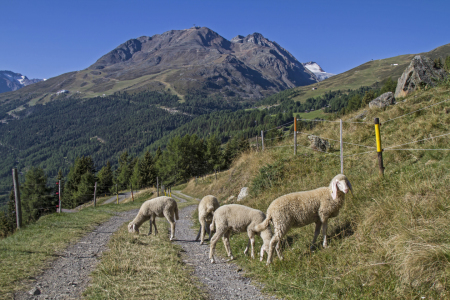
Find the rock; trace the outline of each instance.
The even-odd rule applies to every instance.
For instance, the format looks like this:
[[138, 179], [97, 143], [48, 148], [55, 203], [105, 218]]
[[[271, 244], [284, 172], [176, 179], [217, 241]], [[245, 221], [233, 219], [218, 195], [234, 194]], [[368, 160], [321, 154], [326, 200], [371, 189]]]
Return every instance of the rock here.
[[350, 119], [351, 120], [361, 120], [365, 119], [366, 116], [368, 112], [369, 111], [365, 110], [363, 112]]
[[370, 102], [369, 103], [369, 108], [383, 108], [388, 106], [394, 104], [395, 99], [394, 98], [394, 94], [391, 92], [386, 92]]
[[248, 187], [243, 187], [240, 192], [237, 199], [237, 202], [239, 202], [244, 198], [248, 196]]
[[35, 287], [28, 292], [30, 295], [40, 295], [41, 293], [40, 289], [36, 287]]
[[446, 72], [441, 68], [436, 68], [434, 62], [430, 59], [424, 56], [416, 55], [412, 60], [409, 66], [405, 70], [402, 75], [398, 80], [397, 87], [395, 93], [395, 98], [400, 97], [405, 97], [409, 93], [413, 91], [418, 87], [429, 86], [435, 86], [437, 80], [443, 80], [446, 76]]
[[328, 141], [317, 136], [311, 135], [309, 135], [308, 138], [310, 140], [312, 149], [324, 152], [328, 151], [331, 147], [330, 143]]

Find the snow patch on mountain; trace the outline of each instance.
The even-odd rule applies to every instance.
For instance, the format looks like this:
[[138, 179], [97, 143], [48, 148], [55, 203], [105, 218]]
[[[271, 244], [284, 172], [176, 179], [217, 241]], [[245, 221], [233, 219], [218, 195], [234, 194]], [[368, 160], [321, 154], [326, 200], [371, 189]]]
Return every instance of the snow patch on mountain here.
[[7, 71], [5, 70], [1, 71], [0, 69], [0, 93], [4, 92], [13, 91], [17, 90], [25, 86], [42, 81], [44, 80], [42, 79], [29, 79], [25, 76], [19, 73], [15, 73], [11, 71]]
[[303, 66], [315, 74], [319, 81], [322, 81], [326, 79], [335, 75], [337, 74], [329, 73], [325, 72], [316, 62], [306, 62], [308, 63], [303, 63]]

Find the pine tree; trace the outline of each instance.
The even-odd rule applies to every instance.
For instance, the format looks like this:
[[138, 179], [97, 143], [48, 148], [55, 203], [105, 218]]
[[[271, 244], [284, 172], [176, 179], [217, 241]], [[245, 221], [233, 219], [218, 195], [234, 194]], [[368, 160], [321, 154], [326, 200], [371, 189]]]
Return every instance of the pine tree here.
[[56, 208], [55, 197], [51, 197], [50, 193], [50, 189], [46, 187], [47, 181], [47, 177], [42, 168], [32, 167], [25, 175], [25, 182], [22, 186], [21, 197], [23, 216], [23, 220], [27, 223], [37, 220], [40, 216], [46, 212], [53, 212]]
[[[95, 168], [91, 156], [85, 157], [84, 156], [80, 158], [76, 158], [74, 163], [70, 170], [66, 184], [64, 186], [64, 193], [62, 194], [62, 198], [63, 206], [72, 208], [87, 201], [85, 195], [86, 194], [90, 194], [90, 191], [79, 191], [81, 181], [82, 183], [82, 177], [86, 186], [82, 187], [85, 188], [89, 185], [92, 189], [92, 195], [96, 178], [94, 176], [95, 172]], [[86, 181], [87, 179], [91, 180], [88, 184]], [[85, 175], [88, 173], [90, 175]]]
[[116, 174], [115, 178], [115, 182], [118, 186], [119, 189], [125, 189], [128, 187], [132, 173], [133, 169], [132, 159], [129, 156], [127, 150], [120, 155], [119, 162], [119, 166], [115, 173]]
[[98, 180], [97, 189], [98, 187], [99, 194], [105, 194], [111, 192], [113, 188], [114, 182], [113, 184], [114, 175], [112, 170], [110, 161], [107, 161], [107, 164], [97, 173]]

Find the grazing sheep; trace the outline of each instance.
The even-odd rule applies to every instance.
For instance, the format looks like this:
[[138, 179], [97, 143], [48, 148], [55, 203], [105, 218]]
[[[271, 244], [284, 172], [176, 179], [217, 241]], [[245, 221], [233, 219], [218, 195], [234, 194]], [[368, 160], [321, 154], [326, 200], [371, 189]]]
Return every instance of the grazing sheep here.
[[203, 197], [199, 204], [198, 209], [198, 216], [201, 227], [200, 228], [197, 236], [195, 240], [198, 241], [201, 234], [201, 240], [200, 244], [203, 244], [205, 235], [205, 230], [209, 236], [209, 241], [211, 238], [210, 223], [211, 223], [213, 216], [215, 210], [220, 206], [217, 198], [211, 195]]
[[329, 187], [322, 187], [314, 190], [291, 193], [280, 197], [274, 200], [267, 209], [267, 216], [265, 220], [254, 229], [258, 232], [264, 230], [269, 226], [269, 221], [272, 221], [274, 228], [274, 234], [270, 242], [268, 254], [267, 264], [271, 263], [273, 256], [274, 245], [281, 261], [283, 258], [280, 252], [280, 242], [283, 237], [291, 227], [301, 227], [312, 223], [316, 224], [314, 236], [311, 248], [314, 245], [322, 227], [323, 239], [323, 247], [327, 248], [327, 240], [326, 238], [328, 219], [335, 217], [339, 214], [339, 209], [343, 206], [345, 195], [352, 187], [349, 181], [345, 175], [339, 174], [332, 179]]
[[174, 215], [176, 220], [179, 220], [177, 202], [172, 198], [164, 196], [159, 197], [145, 201], [141, 206], [137, 215], [134, 220], [129, 223], [128, 228], [129, 233], [139, 233], [139, 228], [145, 221], [150, 220], [150, 227], [148, 235], [152, 234], [152, 223], [155, 228], [155, 235], [157, 234], [156, 217], [165, 217], [171, 225], [171, 235], [170, 240], [173, 240], [175, 236], [175, 224]]
[[258, 210], [241, 205], [235, 204], [230, 204], [219, 207], [214, 213], [213, 219], [210, 228], [213, 232], [216, 226], [216, 232], [213, 236], [210, 243], [210, 252], [209, 256], [211, 263], [215, 263], [214, 256], [215, 246], [219, 238], [223, 236], [223, 242], [228, 255], [232, 261], [233, 257], [229, 242], [229, 238], [232, 231], [239, 232], [243, 232], [247, 231], [249, 237], [249, 241], [244, 253], [246, 255], [251, 245], [251, 257], [254, 258], [254, 238], [255, 234], [260, 235], [263, 240], [263, 244], [260, 251], [261, 261], [263, 258], [264, 251], [268, 251], [269, 242], [272, 237], [272, 233], [270, 227], [260, 231], [260, 233], [255, 232], [254, 227], [262, 222], [265, 218], [264, 213]]

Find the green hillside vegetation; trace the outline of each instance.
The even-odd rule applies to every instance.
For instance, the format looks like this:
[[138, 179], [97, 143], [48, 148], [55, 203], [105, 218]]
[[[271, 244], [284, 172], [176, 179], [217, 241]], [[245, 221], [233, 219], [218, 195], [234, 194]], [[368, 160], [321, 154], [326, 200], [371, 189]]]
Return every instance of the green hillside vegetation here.
[[[236, 263], [243, 267], [247, 275], [263, 283], [266, 291], [286, 299], [438, 299], [450, 298], [450, 283], [448, 275], [450, 271], [450, 241], [447, 233], [450, 228], [448, 187], [450, 183], [449, 100], [450, 86], [448, 82], [438, 87], [412, 93], [401, 102], [384, 110], [370, 109], [363, 123], [344, 123], [343, 141], [350, 144], [344, 144], [344, 171], [353, 185], [353, 194], [348, 194], [339, 216], [330, 220], [328, 228], [329, 248], [322, 249], [320, 238], [313, 253], [309, 249], [314, 231], [314, 224], [289, 231], [283, 242], [284, 261], [280, 261], [276, 256], [272, 265], [268, 267], [257, 259], [253, 260], [241, 253], [249, 241], [246, 234], [235, 234], [231, 239], [231, 246], [236, 257]], [[220, 173], [216, 181], [214, 175], [202, 180], [192, 180], [182, 192], [199, 198], [209, 194], [217, 196], [222, 204], [231, 203], [236, 200], [228, 200], [231, 195], [236, 197], [243, 186], [250, 187], [250, 195], [238, 203], [266, 211], [271, 202], [278, 197], [292, 192], [308, 190], [329, 185], [330, 180], [340, 172], [339, 143], [331, 140], [332, 149], [328, 154], [311, 150], [306, 135], [300, 135], [298, 155], [294, 156], [291, 138], [264, 152], [250, 152], [241, 156], [228, 171]], [[319, 122], [317, 126], [309, 130], [311, 134], [339, 141], [339, 123]], [[376, 151], [373, 120], [380, 117], [385, 176], [380, 178]], [[358, 110], [343, 116], [344, 122], [362, 112]], [[217, 248], [225, 255], [223, 244], [219, 242]], [[257, 238], [256, 248], [261, 247], [261, 239]]]
[[[355, 90], [363, 86], [375, 86], [380, 84], [390, 77], [396, 82], [416, 54], [408, 54], [384, 59], [372, 60], [345, 72], [331, 77], [321, 82], [306, 86], [298, 87], [288, 91], [289, 98], [297, 101], [304, 102], [309, 98], [315, 98], [331, 91], [344, 90], [350, 89]], [[428, 52], [419, 54], [424, 55], [432, 59], [440, 58], [443, 60], [450, 55], [450, 44], [446, 44]], [[311, 88], [317, 88], [315, 91]]]

